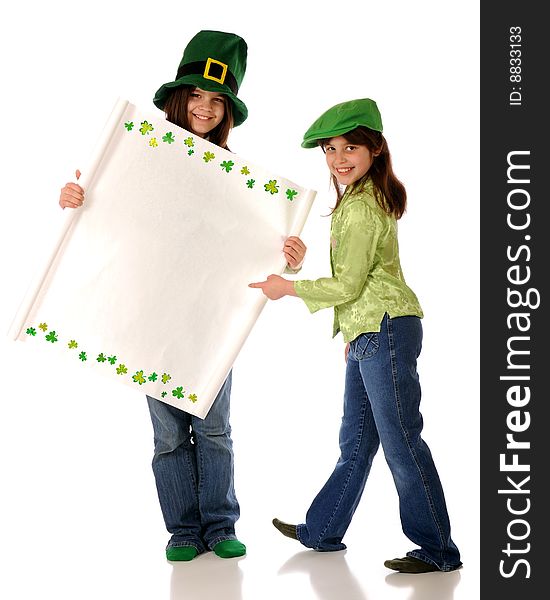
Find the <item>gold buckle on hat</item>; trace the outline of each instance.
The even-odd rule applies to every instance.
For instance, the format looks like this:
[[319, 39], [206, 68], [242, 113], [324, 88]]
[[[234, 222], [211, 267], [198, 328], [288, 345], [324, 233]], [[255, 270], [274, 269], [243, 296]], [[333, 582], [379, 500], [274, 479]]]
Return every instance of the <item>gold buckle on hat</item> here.
[[[227, 74], [228, 65], [224, 63], [214, 59], [208, 57], [206, 64], [203, 75], [204, 79], [209, 79], [217, 82], [223, 85]], [[210, 69], [212, 64], [218, 65], [222, 67], [222, 73], [220, 77], [215, 76], [210, 74]]]

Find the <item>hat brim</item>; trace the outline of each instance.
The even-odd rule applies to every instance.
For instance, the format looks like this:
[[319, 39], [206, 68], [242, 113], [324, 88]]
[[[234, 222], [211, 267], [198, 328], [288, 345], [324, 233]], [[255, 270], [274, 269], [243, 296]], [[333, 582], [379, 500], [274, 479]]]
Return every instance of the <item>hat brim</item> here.
[[[343, 127], [324, 130], [316, 130], [313, 134], [306, 133], [300, 147], [307, 148], [313, 148], [318, 146], [318, 141], [324, 139], [329, 139], [343, 135], [353, 130], [362, 125], [363, 124], [357, 122], [357, 123]], [[375, 129], [373, 126], [368, 128], [378, 131], [382, 131], [382, 129]]]
[[205, 79], [202, 75], [194, 74], [188, 74], [174, 81], [163, 84], [157, 91], [152, 102], [162, 111], [168, 96], [173, 89], [186, 85], [200, 88], [206, 91], [215, 92], [222, 94], [228, 97], [232, 104], [234, 123], [235, 127], [243, 123], [246, 119], [248, 115], [248, 110], [246, 106], [227, 86], [212, 80]]

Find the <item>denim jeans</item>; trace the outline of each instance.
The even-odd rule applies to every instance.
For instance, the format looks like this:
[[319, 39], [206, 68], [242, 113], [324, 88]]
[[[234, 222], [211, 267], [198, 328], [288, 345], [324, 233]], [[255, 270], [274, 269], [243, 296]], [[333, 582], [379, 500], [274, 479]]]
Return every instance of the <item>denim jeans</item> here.
[[297, 535], [302, 544], [319, 551], [334, 551], [346, 548], [342, 540], [360, 500], [376, 453], [380, 443], [397, 488], [403, 533], [418, 547], [407, 554], [437, 566], [442, 571], [454, 570], [461, 565], [459, 552], [450, 535], [450, 525], [443, 490], [429, 449], [421, 436], [423, 421], [419, 408], [421, 393], [416, 366], [422, 343], [422, 326], [419, 317], [400, 317], [391, 319], [386, 315], [381, 324], [380, 332], [364, 333], [351, 342], [347, 362], [343, 415], [339, 437], [341, 455], [332, 474], [314, 500], [306, 515], [306, 522], [297, 526]]
[[235, 539], [235, 523], [239, 517], [240, 512], [234, 489], [234, 464], [229, 414], [231, 379], [230, 372], [205, 419], [201, 419], [167, 404], [147, 396], [154, 432], [154, 455], [152, 463], [161, 509], [167, 529], [172, 535], [167, 547], [194, 546], [200, 554], [212, 548], [220, 541]]

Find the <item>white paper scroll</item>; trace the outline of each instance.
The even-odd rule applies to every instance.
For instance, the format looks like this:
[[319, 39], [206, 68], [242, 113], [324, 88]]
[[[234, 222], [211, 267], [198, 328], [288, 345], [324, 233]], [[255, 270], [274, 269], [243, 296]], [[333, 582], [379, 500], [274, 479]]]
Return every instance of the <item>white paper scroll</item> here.
[[57, 350], [83, 371], [94, 367], [109, 377], [204, 419], [266, 301], [260, 290], [248, 288], [248, 282], [262, 280], [268, 273], [281, 273], [286, 265], [281, 249], [287, 236], [300, 234], [316, 194], [208, 142], [160, 118], [151, 116], [124, 100], [118, 100], [90, 161], [79, 182], [87, 193], [83, 208], [65, 210], [66, 219], [58, 240], [45, 254], [45, 263], [24, 300], [10, 330], [13, 338], [42, 346], [46, 352]]

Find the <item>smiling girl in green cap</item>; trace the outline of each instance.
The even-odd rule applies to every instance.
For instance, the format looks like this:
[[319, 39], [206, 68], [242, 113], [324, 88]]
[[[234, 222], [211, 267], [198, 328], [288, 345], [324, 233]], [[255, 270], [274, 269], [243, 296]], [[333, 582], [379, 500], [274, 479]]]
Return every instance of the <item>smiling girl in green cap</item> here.
[[[314, 280], [291, 281], [271, 274], [265, 282], [251, 283], [273, 301], [288, 295], [301, 298], [311, 312], [334, 306], [334, 336], [341, 330], [345, 342], [346, 372], [343, 415], [340, 431], [340, 457], [333, 472], [310, 506], [304, 524], [292, 525], [274, 518], [273, 525], [286, 536], [300, 541], [304, 546], [320, 551], [345, 550], [342, 540], [362, 495], [374, 456], [381, 444], [399, 495], [401, 521], [404, 533], [418, 547], [404, 557], [385, 561], [385, 566], [396, 571], [411, 573], [455, 570], [461, 566], [459, 551], [451, 538], [449, 521], [443, 490], [429, 449], [421, 436], [423, 422], [419, 408], [421, 392], [416, 365], [422, 342], [422, 310], [415, 294], [405, 282], [399, 259], [397, 232], [397, 221], [406, 209], [406, 190], [393, 172], [388, 145], [382, 133], [382, 120], [376, 104], [372, 99], [358, 99], [338, 104], [324, 113], [305, 133], [302, 146], [308, 148], [321, 146], [338, 196], [331, 224], [331, 276]], [[368, 540], [368, 547], [375, 546], [376, 540]]]
[[[246, 546], [236, 538], [235, 527], [240, 511], [234, 488], [234, 461], [229, 416], [231, 381], [230, 372], [205, 419], [201, 419], [151, 397], [147, 398], [154, 431], [154, 455], [152, 464], [160, 503], [167, 530], [172, 534], [166, 549], [167, 560], [188, 561], [209, 549], [222, 558], [238, 557], [246, 554]], [[223, 148], [227, 148], [227, 139], [232, 127], [244, 123], [248, 113], [246, 105], [236, 96], [246, 70], [247, 46], [244, 40], [236, 34], [214, 31], [199, 31], [186, 46], [174, 81], [163, 84], [156, 93], [153, 102], [157, 107], [165, 112], [167, 120]], [[283, 251], [287, 260], [289, 272], [296, 272], [303, 260], [306, 248], [298, 237], [290, 237], [285, 242]], [[85, 191], [76, 183], [66, 183], [61, 192], [59, 202], [62, 208], [82, 206]]]

